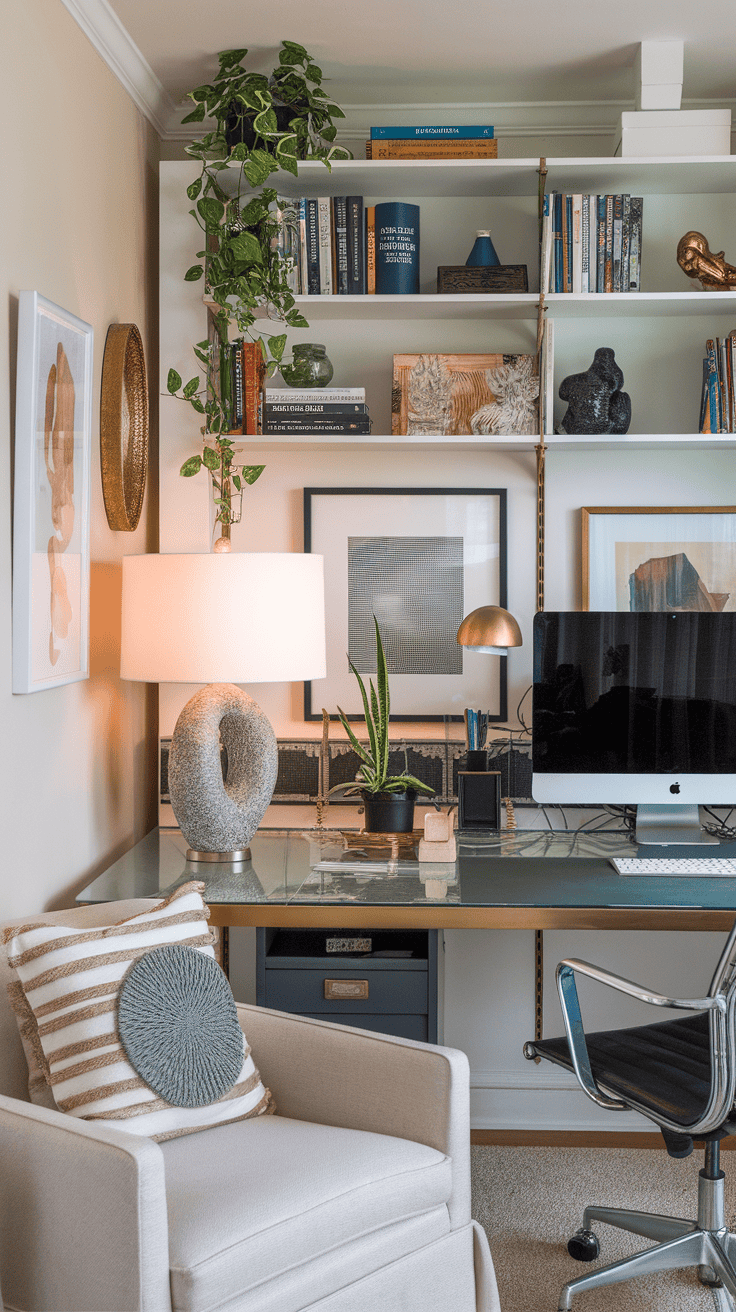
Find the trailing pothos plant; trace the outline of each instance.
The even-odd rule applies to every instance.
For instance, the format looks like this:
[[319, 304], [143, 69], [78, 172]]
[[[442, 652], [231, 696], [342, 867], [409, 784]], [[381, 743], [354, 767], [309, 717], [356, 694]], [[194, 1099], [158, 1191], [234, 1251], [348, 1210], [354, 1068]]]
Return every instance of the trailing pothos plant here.
[[[298, 175], [298, 160], [321, 159], [329, 170], [331, 159], [352, 157], [346, 148], [334, 145], [337, 130], [332, 120], [345, 115], [322, 88], [322, 72], [302, 45], [283, 40], [277, 68], [269, 75], [248, 72], [242, 64], [249, 51], [245, 48], [221, 51], [215, 80], [188, 93], [196, 108], [183, 119], [184, 124], [214, 119], [214, 128], [185, 147], [188, 153], [202, 162], [201, 175], [187, 187], [187, 196], [194, 206], [190, 211], [201, 231], [201, 248], [184, 276], [188, 282], [204, 279], [217, 340], [197, 344], [193, 352], [205, 369], [205, 384], [197, 377], [183, 386], [179, 373], [169, 370], [168, 392], [190, 403], [205, 419], [202, 431], [206, 443], [201, 457], [190, 457], [181, 468], [181, 475], [191, 476], [216, 456], [225, 490], [232, 459], [232, 443], [222, 435], [230, 430], [230, 399], [227, 389], [212, 388], [211, 380], [219, 373], [223, 377], [231, 323], [241, 335], [260, 340], [269, 376], [283, 363], [287, 333], [254, 332], [256, 320], [265, 317], [295, 329], [310, 326], [296, 306], [288, 278], [289, 269], [279, 250], [278, 192], [264, 183], [279, 168]], [[264, 467], [252, 465], [247, 482], [254, 482]], [[221, 185], [220, 175], [227, 170], [227, 187]], [[207, 446], [207, 437], [215, 437], [214, 447]], [[241, 205], [241, 194], [252, 191]], [[233, 165], [240, 166], [233, 180]]]
[[255, 483], [265, 469], [264, 465], [234, 466], [234, 445], [230, 434], [230, 413], [229, 402], [223, 403], [215, 384], [212, 371], [208, 367], [211, 359], [212, 343], [206, 340], [194, 346], [194, 353], [205, 367], [205, 384], [203, 389], [198, 374], [184, 385], [179, 374], [173, 369], [169, 370], [167, 385], [169, 393], [187, 401], [205, 420], [202, 430], [204, 440], [202, 454], [196, 453], [187, 459], [181, 467], [180, 474], [185, 477], [193, 477], [204, 466], [211, 474], [216, 511], [214, 522], [222, 527], [222, 537], [229, 540], [233, 514], [233, 486], [240, 495], [244, 487]]
[[341, 790], [348, 795], [359, 793], [397, 793], [413, 790], [432, 795], [435, 790], [407, 772], [397, 775], [388, 774], [389, 748], [388, 732], [390, 708], [390, 697], [386, 659], [378, 624], [374, 616], [377, 667], [376, 686], [369, 680], [370, 695], [366, 689], [364, 683], [353, 662], [349, 661], [350, 668], [358, 683], [363, 703], [368, 739], [368, 746], [359, 742], [344, 712], [338, 706], [338, 714], [352, 746], [361, 763], [356, 780], [339, 783], [329, 790], [330, 794]]

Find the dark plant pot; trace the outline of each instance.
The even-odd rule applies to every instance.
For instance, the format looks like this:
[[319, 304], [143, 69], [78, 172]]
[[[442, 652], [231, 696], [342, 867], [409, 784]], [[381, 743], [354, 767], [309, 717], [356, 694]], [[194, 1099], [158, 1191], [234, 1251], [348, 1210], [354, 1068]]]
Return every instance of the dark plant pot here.
[[413, 829], [414, 809], [416, 794], [412, 789], [404, 792], [370, 793], [363, 791], [362, 795], [365, 807], [365, 815], [364, 826], [366, 831], [372, 833], [411, 833]]
[[[225, 118], [224, 133], [225, 139], [230, 150], [237, 144], [244, 143], [250, 152], [256, 143], [256, 134], [253, 128], [252, 123], [256, 113], [245, 111], [242, 117], [243, 105], [237, 105], [237, 109], [232, 108]], [[284, 132], [288, 130], [291, 119], [298, 115], [299, 110], [295, 106], [274, 105], [277, 122], [278, 132]], [[275, 143], [260, 140], [260, 148], [271, 154], [275, 154]]]

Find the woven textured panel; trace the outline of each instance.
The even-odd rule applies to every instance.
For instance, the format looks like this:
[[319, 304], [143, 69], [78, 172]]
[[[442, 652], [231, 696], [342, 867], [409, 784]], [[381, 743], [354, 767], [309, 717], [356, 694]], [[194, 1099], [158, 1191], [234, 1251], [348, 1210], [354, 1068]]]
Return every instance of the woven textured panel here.
[[177, 1107], [202, 1107], [217, 1101], [235, 1085], [243, 1064], [243, 1037], [228, 980], [214, 960], [193, 948], [175, 945], [156, 948], [140, 958], [129, 971], [119, 990], [118, 1027], [122, 1045], [134, 1070], [158, 1096]]

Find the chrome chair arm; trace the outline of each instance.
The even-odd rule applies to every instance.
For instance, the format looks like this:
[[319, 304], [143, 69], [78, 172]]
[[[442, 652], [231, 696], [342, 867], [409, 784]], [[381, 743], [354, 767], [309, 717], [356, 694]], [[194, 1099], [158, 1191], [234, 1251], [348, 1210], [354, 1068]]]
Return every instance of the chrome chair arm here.
[[556, 975], [559, 989], [560, 976], [563, 971], [580, 973], [606, 986], [624, 993], [650, 1005], [693, 1011], [717, 1010], [725, 1013], [727, 1005], [725, 996], [720, 994], [699, 999], [675, 999], [652, 991], [622, 977], [579, 959], [565, 959], [558, 965]]
[[575, 979], [576, 972], [651, 1005], [695, 1011], [714, 1010], [726, 1012], [726, 999], [721, 996], [690, 1000], [670, 999], [584, 961], [569, 959], [560, 962], [556, 972], [557, 985], [572, 1064], [576, 1076], [587, 1096], [599, 1105], [610, 1110], [628, 1110], [628, 1104], [604, 1093], [595, 1080], [590, 1063]]

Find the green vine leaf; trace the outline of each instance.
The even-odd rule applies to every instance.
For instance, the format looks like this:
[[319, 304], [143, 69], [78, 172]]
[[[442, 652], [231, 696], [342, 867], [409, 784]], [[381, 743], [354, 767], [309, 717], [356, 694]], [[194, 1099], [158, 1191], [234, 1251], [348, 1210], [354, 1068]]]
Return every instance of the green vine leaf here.
[[268, 343], [272, 357], [278, 362], [282, 360], [287, 341], [287, 334], [283, 334], [276, 336], [271, 336]]
[[240, 262], [247, 265], [263, 263], [263, 256], [259, 242], [253, 233], [244, 231], [234, 238], [230, 244], [230, 250], [235, 258]]
[[247, 466], [242, 471], [242, 477], [246, 484], [252, 485], [256, 482], [263, 472], [265, 468], [265, 465], [259, 465], [255, 466]]
[[219, 225], [224, 215], [224, 206], [222, 202], [213, 197], [203, 197], [197, 203], [197, 210], [207, 226], [215, 227]]
[[194, 455], [184, 462], [179, 471], [181, 476], [186, 477], [190, 477], [198, 473], [202, 465], [202, 458], [198, 455]]
[[188, 269], [184, 276], [185, 281], [191, 282], [200, 280], [203, 275], [203, 266], [199, 265], [194, 265]]
[[204, 120], [205, 116], [205, 108], [204, 104], [200, 104], [192, 111], [181, 120], [182, 125], [194, 122], [200, 122]]
[[210, 447], [205, 446], [202, 455], [202, 462], [208, 470], [213, 471], [218, 469], [221, 462], [217, 451]]
[[182, 380], [180, 375], [172, 368], [168, 370], [167, 383], [167, 389], [170, 394], [174, 395], [182, 386]]

